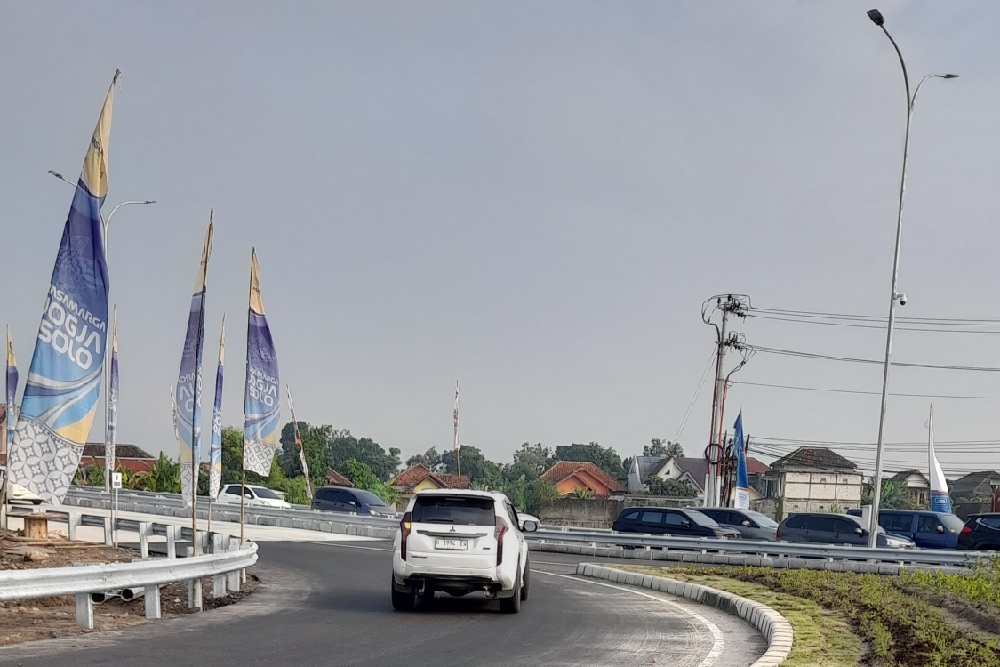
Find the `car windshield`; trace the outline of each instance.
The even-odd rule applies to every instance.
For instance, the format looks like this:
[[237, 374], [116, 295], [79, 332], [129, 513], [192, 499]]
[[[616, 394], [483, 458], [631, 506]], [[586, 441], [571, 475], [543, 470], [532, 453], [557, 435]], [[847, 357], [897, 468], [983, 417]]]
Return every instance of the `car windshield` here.
[[757, 523], [759, 527], [768, 528], [777, 528], [779, 524], [767, 516], [755, 511], [744, 510], [744, 514]]
[[412, 521], [416, 523], [439, 523], [460, 525], [495, 526], [494, 499], [474, 496], [440, 496], [436, 495], [422, 496], [417, 495], [412, 511]]
[[253, 490], [259, 498], [281, 500], [281, 497], [273, 491], [265, 487], [253, 486], [255, 487], [247, 487]]
[[356, 496], [356, 498], [366, 505], [376, 507], [387, 507], [386, 503], [378, 496], [372, 492], [364, 490], [355, 490], [351, 492]]
[[719, 523], [699, 511], [693, 510], [688, 510], [687, 514], [693, 522], [701, 526], [708, 527], [717, 527]]

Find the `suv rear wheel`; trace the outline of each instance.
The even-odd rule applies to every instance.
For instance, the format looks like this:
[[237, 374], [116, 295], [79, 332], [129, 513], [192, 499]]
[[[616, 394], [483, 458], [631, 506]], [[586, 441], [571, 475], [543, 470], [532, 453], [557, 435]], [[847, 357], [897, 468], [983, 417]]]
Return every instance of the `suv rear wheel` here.
[[403, 592], [397, 591], [394, 578], [391, 578], [391, 596], [393, 608], [398, 611], [409, 611], [413, 609], [415, 602], [415, 594], [412, 589]]
[[520, 597], [521, 601], [524, 601], [528, 599], [529, 588], [530, 580], [530, 565], [528, 561], [526, 561], [524, 567], [524, 579], [521, 590]]
[[522, 590], [521, 575], [519, 571], [516, 579], [513, 594], [509, 597], [500, 599], [500, 612], [508, 614], [517, 614], [520, 610], [522, 595]]

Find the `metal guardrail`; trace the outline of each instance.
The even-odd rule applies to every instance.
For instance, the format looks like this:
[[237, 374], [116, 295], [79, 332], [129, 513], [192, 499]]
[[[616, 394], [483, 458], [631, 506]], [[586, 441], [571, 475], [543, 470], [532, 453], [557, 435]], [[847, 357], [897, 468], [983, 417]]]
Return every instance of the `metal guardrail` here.
[[735, 539], [696, 538], [603, 532], [566, 532], [546, 528], [527, 535], [531, 540], [590, 545], [594, 547], [618, 547], [688, 551], [705, 553], [712, 552], [776, 558], [820, 559], [840, 561], [868, 561], [885, 563], [968, 568], [988, 560], [994, 553], [945, 550], [873, 548], [845, 545], [781, 542]]
[[[188, 581], [188, 607], [198, 609], [202, 607], [201, 578], [212, 577], [212, 597], [224, 597], [228, 590], [239, 590], [243, 571], [257, 562], [257, 544], [250, 542], [240, 544], [238, 539], [215, 533], [198, 533], [198, 542], [187, 547], [187, 558], [177, 558], [179, 541], [193, 538], [190, 528], [156, 523], [119, 519], [114, 522], [117, 530], [137, 533], [141, 558], [128, 563], [92, 564], [63, 567], [14, 570], [0, 570], [0, 601], [19, 600], [74, 595], [76, 599], [76, 619], [79, 626], [93, 630], [93, 595], [113, 591], [140, 590], [144, 593], [146, 618], [153, 619], [161, 618], [160, 585]], [[104, 543], [111, 544], [111, 519], [107, 517], [51, 510], [44, 513], [50, 522], [67, 523], [69, 539], [74, 539], [77, 526], [98, 526], [104, 528]], [[162, 535], [166, 537], [166, 558], [149, 558], [149, 536]], [[15, 512], [10, 519], [26, 516]]]

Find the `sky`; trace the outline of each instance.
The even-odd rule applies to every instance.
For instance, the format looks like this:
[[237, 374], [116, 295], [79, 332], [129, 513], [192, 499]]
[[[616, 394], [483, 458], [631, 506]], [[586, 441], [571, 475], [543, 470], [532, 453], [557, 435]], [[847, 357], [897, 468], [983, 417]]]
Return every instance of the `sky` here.
[[[51, 169], [75, 179], [114, 70], [124, 71], [114, 108], [106, 211], [123, 200], [152, 199], [158, 204], [120, 208], [109, 229], [110, 300], [118, 307], [121, 386], [118, 440], [176, 456], [168, 393], [177, 376], [191, 294], [210, 208], [215, 210], [215, 246], [208, 272], [205, 375], [212, 378], [222, 313], [228, 324], [224, 423], [241, 426], [250, 247], [260, 260], [262, 295], [278, 354], [281, 383], [291, 387], [299, 420], [348, 430], [409, 454], [451, 446], [454, 381], [461, 381], [461, 440], [504, 462], [523, 441], [555, 445], [596, 441], [630, 457], [655, 437], [680, 441], [691, 456], [707, 445], [712, 387], [701, 382], [714, 349], [714, 331], [700, 320], [701, 303], [717, 293], [747, 293], [754, 308], [887, 316], [906, 110], [900, 65], [888, 39], [866, 18], [869, 2], [443, 2], [221, 2], [0, 2], [0, 139], [1, 319], [10, 326], [24, 379], [73, 189], [45, 173]], [[995, 34], [1000, 5], [985, 3], [894, 2], [879, 4], [913, 74], [957, 72], [957, 80], [930, 80], [921, 92], [911, 130], [900, 273], [904, 317], [1000, 319], [996, 266], [1000, 74]], [[882, 366], [759, 353], [732, 379], [745, 382], [876, 393], [848, 394], [734, 384], [727, 395], [727, 426], [741, 409], [753, 454], [767, 462], [803, 442], [853, 443], [834, 447], [870, 471], [879, 418]], [[948, 476], [1000, 465], [1000, 373], [893, 367], [890, 391], [986, 399], [933, 399], [939, 456]], [[733, 322], [749, 345], [881, 361], [886, 329], [807, 325], [757, 316]], [[897, 330], [893, 358], [908, 363], [1000, 367], [999, 333], [965, 335]], [[888, 445], [886, 469], [925, 468], [928, 398], [892, 397], [885, 434]], [[103, 438], [100, 415], [89, 440]], [[976, 329], [1000, 333], [1000, 322]]]

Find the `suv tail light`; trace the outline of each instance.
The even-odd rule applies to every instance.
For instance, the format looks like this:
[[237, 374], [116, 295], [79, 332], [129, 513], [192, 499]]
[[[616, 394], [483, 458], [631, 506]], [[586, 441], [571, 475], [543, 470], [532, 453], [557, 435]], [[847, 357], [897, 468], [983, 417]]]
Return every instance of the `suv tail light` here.
[[962, 536], [963, 535], [968, 534], [972, 532], [968, 525], [964, 525], [961, 531]]
[[776, 538], [780, 539], [781, 538], [781, 534], [780, 527], [777, 529], [776, 530]]
[[497, 516], [495, 520], [495, 529], [494, 536], [497, 541], [497, 566], [501, 565], [503, 557], [503, 538], [507, 531], [508, 527], [505, 521], [501, 517]]
[[411, 513], [405, 513], [401, 522], [400, 521], [401, 535], [401, 556], [402, 560], [406, 560], [407, 539], [411, 529], [412, 524], [411, 521]]

